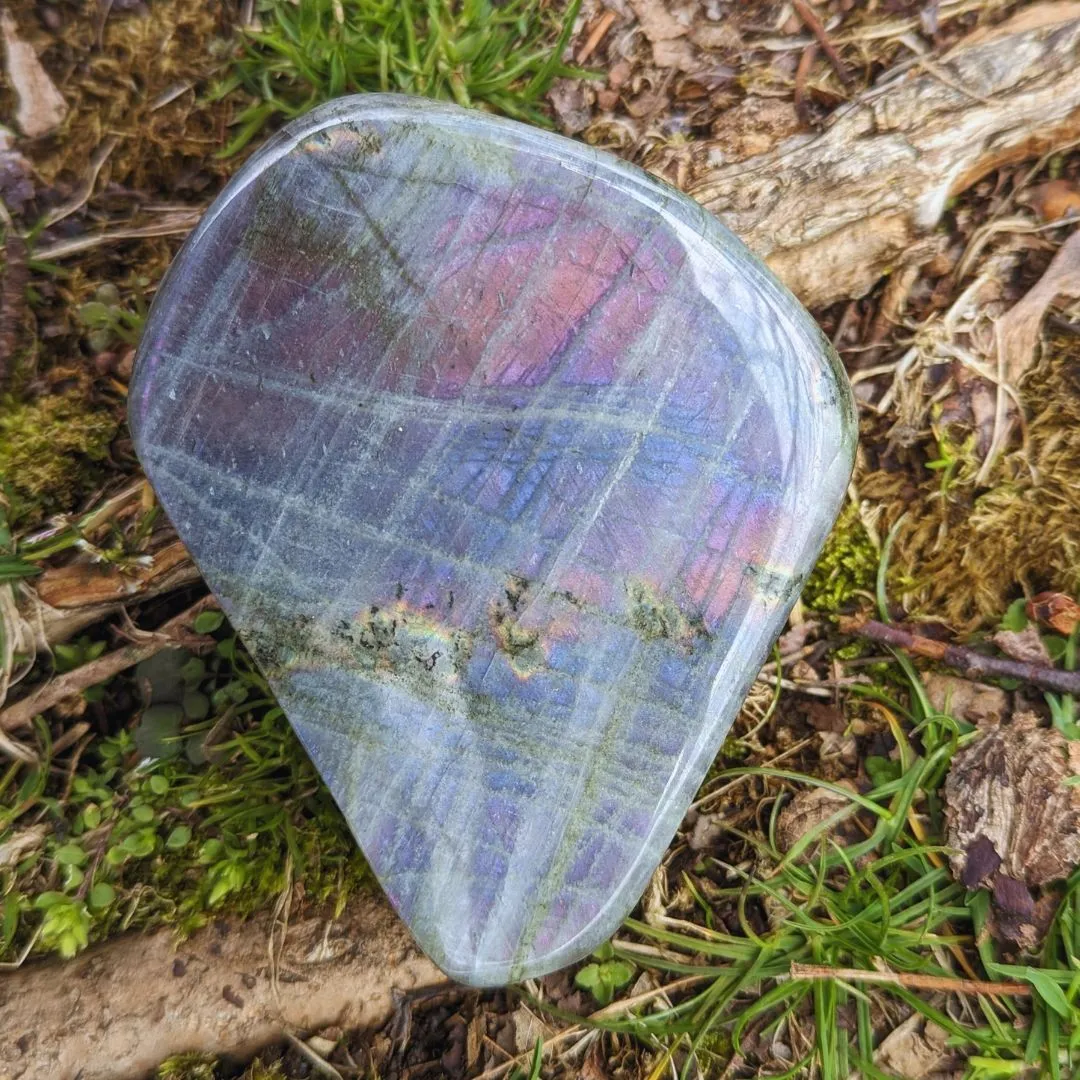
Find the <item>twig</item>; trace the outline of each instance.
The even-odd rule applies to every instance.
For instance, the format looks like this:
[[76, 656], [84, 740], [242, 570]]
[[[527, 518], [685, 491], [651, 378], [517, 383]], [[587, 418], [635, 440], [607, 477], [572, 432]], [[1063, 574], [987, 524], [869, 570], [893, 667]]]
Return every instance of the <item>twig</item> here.
[[4, 244], [4, 269], [0, 299], [0, 386], [5, 382], [9, 371], [9, 365], [14, 356], [20, 323], [25, 309], [27, 284], [29, 280], [26, 242], [10, 224]]
[[851, 86], [852, 78], [827, 33], [824, 26], [807, 0], [793, 0], [794, 9], [806, 27], [813, 34], [832, 65], [841, 83], [845, 86]]
[[1047, 690], [1068, 694], [1080, 694], [1080, 672], [1066, 671], [1014, 660], [989, 656], [966, 647], [949, 644], [915, 634], [903, 629], [872, 620], [862, 621], [855, 619], [843, 622], [841, 628], [846, 632], [901, 649], [914, 655], [940, 661], [961, 671], [968, 677], [983, 676], [1015, 678]]
[[48, 228], [79, 210], [89, 199], [93, 192], [98, 177], [106, 161], [120, 141], [118, 136], [112, 135], [104, 140], [91, 157], [88, 172], [69, 199], [46, 215], [43, 225]]
[[53, 679], [39, 689], [0, 712], [0, 731], [10, 731], [30, 724], [36, 716], [66, 698], [105, 681], [176, 643], [179, 636], [188, 629], [196, 616], [204, 610], [217, 607], [217, 600], [212, 596], [206, 596], [159, 628], [152, 641], [125, 646]]
[[315, 1071], [334, 1080], [343, 1080], [341, 1073], [305, 1042], [287, 1029], [284, 1033], [288, 1042], [301, 1056], [305, 1058]]
[[794, 106], [799, 119], [805, 126], [810, 126], [811, 120], [806, 94], [806, 84], [809, 74], [818, 55], [819, 48], [816, 42], [811, 42], [802, 52], [794, 77]]
[[939, 976], [845, 968], [834, 968], [823, 965], [814, 965], [792, 962], [790, 969], [790, 978], [810, 981], [832, 979], [902, 986], [906, 988], [950, 992], [971, 995], [1000, 995], [1031, 996], [1032, 990], [1028, 983], [994, 982], [975, 979], [961, 979]]
[[598, 20], [583, 45], [576, 58], [576, 62], [580, 65], [585, 63], [600, 43], [614, 22], [616, 17], [613, 11], [608, 10]]
[[137, 227], [123, 227], [58, 242], [35, 250], [33, 258], [44, 261], [55, 260], [106, 244], [128, 240], [189, 233], [195, 226], [204, 212], [200, 209], [172, 212], [153, 224]]
[[[586, 1019], [590, 1022], [620, 1015], [656, 997], [692, 986], [713, 977], [706, 975], [693, 975], [684, 977], [666, 985], [612, 1003], [589, 1015]], [[545, 1055], [556, 1047], [589, 1032], [587, 1028], [578, 1024], [564, 1030], [543, 1043]], [[498, 1080], [512, 1069], [515, 1065], [524, 1063], [531, 1051], [519, 1055], [500, 1065], [489, 1069], [478, 1076], [476, 1080]]]

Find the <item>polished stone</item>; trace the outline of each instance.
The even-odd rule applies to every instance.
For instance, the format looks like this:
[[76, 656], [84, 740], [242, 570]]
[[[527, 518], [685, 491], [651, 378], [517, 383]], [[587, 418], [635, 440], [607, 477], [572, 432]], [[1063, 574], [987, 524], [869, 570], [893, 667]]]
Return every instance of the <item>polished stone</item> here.
[[262, 667], [392, 901], [426, 951], [453, 977], [484, 986], [544, 973], [582, 957], [612, 934], [640, 896], [722, 741], [842, 502], [856, 438], [849, 389], [834, 354], [808, 315], [726, 229], [693, 202], [634, 168], [578, 143], [479, 113], [386, 95], [336, 101], [288, 127], [253, 157], [216, 201], [171, 268], [150, 315], [131, 388], [130, 415], [137, 450], [162, 503], [233, 623]]

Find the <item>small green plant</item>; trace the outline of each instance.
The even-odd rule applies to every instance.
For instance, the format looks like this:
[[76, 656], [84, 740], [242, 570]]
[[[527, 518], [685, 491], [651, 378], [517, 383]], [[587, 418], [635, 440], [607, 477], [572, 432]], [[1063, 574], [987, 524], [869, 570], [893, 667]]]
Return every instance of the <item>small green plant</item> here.
[[142, 290], [148, 287], [150, 281], [140, 278], [139, 287], [133, 294], [134, 310], [124, 305], [118, 288], [110, 282], [99, 286], [92, 300], [81, 304], [77, 310], [79, 321], [87, 331], [86, 340], [91, 350], [96, 353], [103, 352], [119, 344], [136, 345], [141, 335], [147, 312]]
[[241, 87], [259, 100], [237, 116], [237, 133], [222, 154], [235, 154], [276, 117], [292, 118], [333, 97], [363, 91], [400, 92], [485, 107], [538, 125], [551, 126], [540, 103], [555, 77], [584, 74], [560, 61], [582, 0], [572, 0], [561, 14], [541, 0], [314, 0], [261, 0], [256, 9], [261, 29], [252, 30], [231, 75], [216, 91], [221, 96]]
[[[0, 868], [0, 959], [16, 959], [27, 945], [66, 957], [120, 929], [169, 923], [186, 932], [197, 928], [215, 911], [250, 912], [270, 902], [301, 877], [308, 897], [344, 903], [351, 891], [368, 882], [368, 872], [345, 823], [249, 657], [219, 615], [199, 624], [217, 635], [216, 649], [201, 657], [179, 649], [166, 650], [141, 664], [122, 690], [150, 694], [133, 730], [126, 727], [97, 740], [85, 751], [74, 774], [50, 767], [49, 729], [41, 722], [37, 728], [40, 766], [16, 763], [0, 776], [0, 845], [16, 855]], [[98, 648], [90, 640], [75, 642], [66, 662], [87, 661]], [[117, 692], [115, 687], [94, 688], [106, 697]]]
[[84, 634], [73, 641], [58, 644], [53, 647], [54, 664], [57, 674], [70, 671], [100, 657], [107, 647], [106, 640], [93, 641], [90, 636]]
[[592, 954], [595, 961], [584, 966], [575, 974], [575, 985], [590, 992], [599, 1005], [604, 1006], [611, 1002], [616, 991], [628, 984], [633, 977], [635, 970], [634, 965], [625, 959], [616, 958], [612, 944], [607, 942]]
[[156, 1072], [156, 1080], [217, 1080], [217, 1059], [212, 1055], [194, 1052], [172, 1056], [161, 1063]]
[[543, 1041], [538, 1038], [535, 1044], [528, 1073], [516, 1066], [509, 1075], [509, 1080], [541, 1080], [541, 1074], [543, 1055]]
[[62, 958], [69, 959], [88, 945], [91, 920], [86, 903], [61, 893], [53, 891], [40, 894], [36, 899], [34, 907], [44, 913], [40, 934], [42, 947], [56, 951]]
[[[787, 1076], [813, 1075], [836, 1080], [853, 1074], [882, 1078], [873, 1056], [880, 1037], [880, 1002], [887, 998], [947, 1032], [950, 1046], [969, 1055], [968, 1079], [1026, 1075], [1060, 1078], [1080, 1076], [1080, 868], [1055, 893], [1056, 909], [1039, 952], [1021, 961], [990, 933], [990, 894], [958, 883], [949, 871], [944, 811], [939, 791], [955, 752], [979, 736], [974, 726], [934, 710], [911, 660], [898, 654], [896, 661], [907, 684], [907, 706], [876, 684], [855, 689], [884, 712], [897, 745], [896, 758], [867, 758], [869, 785], [858, 791], [794, 771], [764, 767], [737, 767], [711, 775], [709, 784], [721, 789], [752, 776], [781, 788], [820, 788], [837, 797], [837, 809], [786, 846], [778, 842], [781, 799], [775, 800], [763, 834], [729, 830], [739, 842], [737, 859], [704, 852], [683, 874], [680, 890], [702, 908], [705, 925], [671, 927], [631, 920], [612, 944], [611, 956], [684, 982], [683, 997], [592, 1022], [605, 1029], [632, 1034], [661, 1055], [655, 1076], [679, 1059], [671, 1074], [684, 1078], [724, 1070], [733, 1055], [744, 1054], [747, 1037], [798, 1028], [812, 1033]], [[920, 989], [928, 978], [940, 993], [954, 986], [968, 1005], [954, 1010]], [[602, 985], [601, 964], [593, 963], [579, 973], [578, 985]], [[1031, 996], [1010, 996], [1009, 982], [1025, 983]], [[1075, 661], [1075, 634], [1061, 657], [1066, 664]], [[973, 990], [975, 978], [990, 981], [990, 989]], [[1005, 617], [1010, 626], [1020, 628], [1014, 608]], [[859, 822], [842, 841], [844, 823]], [[850, 1026], [836, 1024], [841, 1014], [850, 1016]], [[714, 917], [724, 910], [726, 926]]]
[[947, 498], [957, 483], [969, 481], [977, 472], [979, 464], [976, 454], [976, 435], [968, 434], [959, 444], [954, 440], [947, 428], [934, 425], [932, 429], [937, 445], [937, 457], [924, 463], [926, 468], [939, 474], [938, 498]]

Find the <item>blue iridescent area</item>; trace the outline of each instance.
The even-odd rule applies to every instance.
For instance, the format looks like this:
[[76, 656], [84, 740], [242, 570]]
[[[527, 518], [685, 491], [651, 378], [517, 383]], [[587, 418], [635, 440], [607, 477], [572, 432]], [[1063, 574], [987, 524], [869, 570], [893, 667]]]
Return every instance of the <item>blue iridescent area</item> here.
[[853, 460], [855, 431], [849, 390], [836, 358], [807, 314], [725, 228], [686, 197], [592, 148], [483, 114], [388, 95], [342, 99], [289, 126], [255, 155], [217, 200], [172, 267], [151, 312], [131, 390], [130, 418], [140, 458], [166, 510], [268, 678], [389, 896], [426, 951], [453, 977], [489, 986], [550, 971], [587, 954], [611, 935], [639, 897], [719, 747], [840, 506]]

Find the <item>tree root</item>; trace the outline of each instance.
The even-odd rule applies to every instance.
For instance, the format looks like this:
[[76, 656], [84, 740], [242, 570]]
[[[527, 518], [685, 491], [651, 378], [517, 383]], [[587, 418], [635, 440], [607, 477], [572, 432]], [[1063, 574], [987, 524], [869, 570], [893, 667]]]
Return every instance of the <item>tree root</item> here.
[[808, 307], [822, 307], [837, 300], [862, 296], [885, 274], [906, 263], [926, 261], [933, 253], [933, 234], [949, 200], [997, 168], [1045, 153], [1080, 138], [1080, 2], [1038, 4], [991, 31], [972, 34], [939, 60], [917, 57], [912, 66], [837, 110], [819, 134], [800, 133], [747, 160], [732, 161], [721, 126], [715, 137], [666, 151], [657, 169], [721, 218], [761, 257]]
[[188, 1051], [246, 1056], [288, 1032], [307, 1032], [333, 1025], [351, 1028], [380, 1025], [393, 1014], [395, 992], [409, 992], [444, 984], [447, 978], [417, 950], [407, 931], [381, 897], [356, 896], [337, 919], [328, 911], [313, 915], [284, 932], [269, 913], [245, 922], [221, 919], [177, 946], [170, 931], [120, 937], [93, 949], [73, 961], [36, 964], [6, 975], [0, 987], [0, 1075], [6, 1080], [108, 1080], [148, 1075], [165, 1057]]

